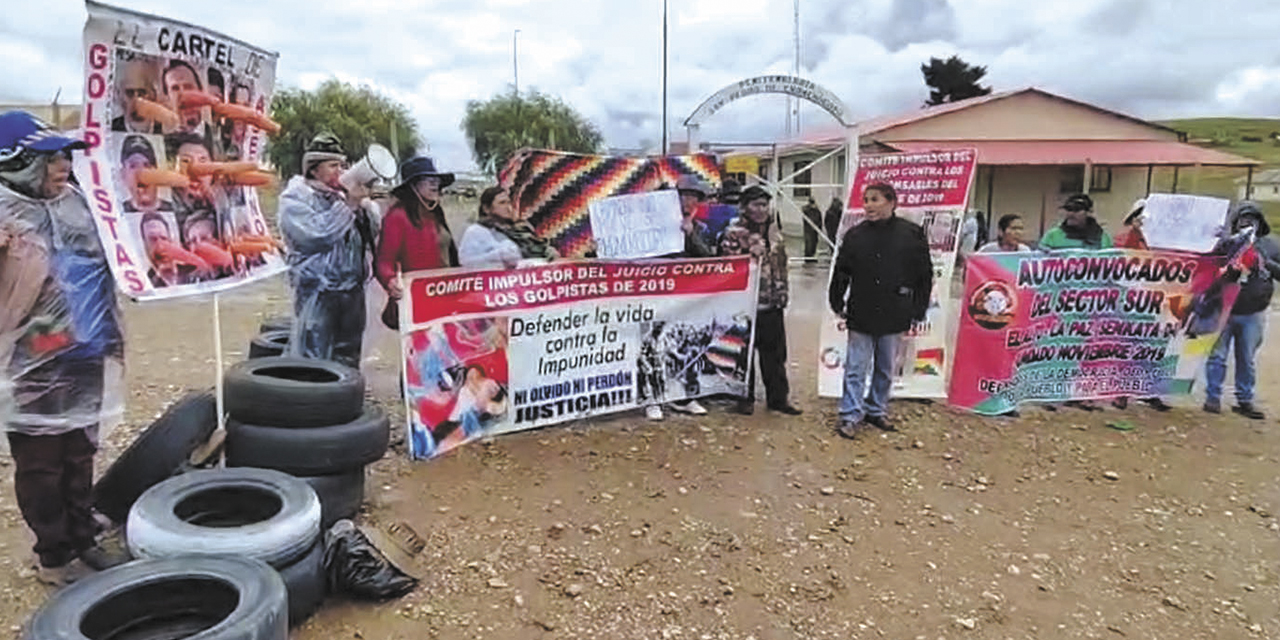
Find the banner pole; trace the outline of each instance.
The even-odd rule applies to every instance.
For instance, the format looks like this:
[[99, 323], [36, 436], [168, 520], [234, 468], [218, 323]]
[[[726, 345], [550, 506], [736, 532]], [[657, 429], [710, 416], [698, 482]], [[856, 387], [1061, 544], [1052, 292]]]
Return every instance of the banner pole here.
[[224, 367], [220, 311], [220, 294], [216, 292], [213, 295], [213, 323], [215, 358], [215, 389], [217, 420], [217, 425], [220, 430], [225, 428], [224, 398], [223, 387], [223, 375]]

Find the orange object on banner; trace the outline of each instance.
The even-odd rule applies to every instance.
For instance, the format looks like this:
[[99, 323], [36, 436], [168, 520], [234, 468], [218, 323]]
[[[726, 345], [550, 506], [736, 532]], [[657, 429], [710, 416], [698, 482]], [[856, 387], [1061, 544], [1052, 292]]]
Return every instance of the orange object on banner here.
[[174, 112], [165, 106], [153, 101], [141, 97], [136, 100], [136, 110], [139, 116], [147, 119], [156, 121], [160, 123], [166, 128], [174, 128], [179, 126], [181, 122], [180, 117]]
[[199, 242], [193, 247], [194, 253], [211, 265], [222, 268], [231, 269], [234, 264], [234, 260], [231, 254], [215, 244], [211, 242]]
[[149, 186], [164, 186], [182, 188], [188, 188], [191, 186], [190, 179], [187, 175], [174, 171], [151, 168], [145, 168], [137, 171], [136, 175], [138, 182]]
[[182, 91], [179, 95], [179, 105], [185, 109], [196, 107], [213, 106], [223, 103], [219, 98], [202, 91]]
[[194, 163], [186, 165], [186, 171], [189, 176], [196, 177], [218, 174], [238, 174], [257, 171], [259, 168], [257, 164], [253, 162], [241, 161], [233, 162], [210, 162]]
[[262, 171], [249, 171], [230, 174], [227, 177], [230, 182], [237, 185], [250, 186], [263, 186], [271, 184], [274, 180], [274, 175], [270, 173]]
[[168, 240], [159, 240], [153, 251], [158, 261], [183, 264], [195, 267], [199, 271], [211, 271], [209, 263], [199, 256], [185, 249], [175, 242]]
[[232, 253], [239, 255], [252, 255], [256, 256], [277, 250], [279, 247], [279, 243], [268, 237], [256, 236], [245, 236], [232, 240], [228, 243], [228, 247]]
[[242, 120], [265, 131], [270, 135], [274, 135], [280, 131], [281, 127], [278, 123], [246, 106], [227, 103], [219, 103], [212, 106], [214, 112], [218, 114], [234, 120]]

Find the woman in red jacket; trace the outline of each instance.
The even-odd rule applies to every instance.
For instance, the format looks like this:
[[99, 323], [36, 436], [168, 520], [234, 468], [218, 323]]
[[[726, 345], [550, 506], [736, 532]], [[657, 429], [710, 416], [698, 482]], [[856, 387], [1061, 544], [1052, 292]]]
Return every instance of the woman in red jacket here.
[[432, 159], [425, 156], [418, 156], [405, 161], [401, 166], [402, 183], [391, 191], [397, 200], [384, 217], [375, 264], [376, 276], [392, 300], [399, 300], [403, 294], [397, 273], [458, 266], [458, 254], [440, 202], [442, 189], [454, 182], [454, 174], [437, 172]]

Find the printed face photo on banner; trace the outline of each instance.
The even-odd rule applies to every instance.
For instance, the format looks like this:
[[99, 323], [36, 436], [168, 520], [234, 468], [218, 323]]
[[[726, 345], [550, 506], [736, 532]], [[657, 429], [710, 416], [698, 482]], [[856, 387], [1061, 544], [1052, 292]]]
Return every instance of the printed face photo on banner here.
[[508, 318], [500, 317], [436, 323], [409, 335], [405, 366], [406, 397], [411, 407], [411, 455], [415, 458], [425, 458], [437, 455], [483, 435], [507, 414], [510, 379], [508, 365]]
[[248, 129], [243, 122], [213, 117], [208, 101], [191, 94], [206, 94], [213, 100], [249, 106], [253, 97], [251, 82], [211, 66], [181, 59], [147, 55], [121, 48], [116, 50], [115, 117], [111, 119], [113, 136], [118, 142], [119, 191], [122, 195], [128, 231], [145, 250], [148, 261], [148, 280], [157, 288], [208, 282], [244, 274], [248, 269], [265, 264], [265, 255], [274, 247], [234, 242], [242, 236], [261, 237], [247, 203], [246, 186], [237, 185], [224, 175], [202, 172], [192, 177], [191, 166], [241, 160]]

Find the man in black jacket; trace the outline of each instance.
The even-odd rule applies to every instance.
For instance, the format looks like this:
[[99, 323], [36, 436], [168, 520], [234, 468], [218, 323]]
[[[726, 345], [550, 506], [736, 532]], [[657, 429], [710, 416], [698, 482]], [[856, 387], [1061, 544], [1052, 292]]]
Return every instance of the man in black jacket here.
[[[914, 323], [924, 320], [929, 304], [933, 283], [933, 267], [926, 238], [921, 226], [894, 215], [898, 197], [892, 185], [875, 183], [866, 187], [863, 198], [866, 220], [849, 230], [841, 243], [829, 287], [829, 300], [832, 310], [844, 319], [848, 332], [843, 394], [839, 406], [838, 432], [844, 437], [855, 438], [863, 422], [889, 432], [895, 429], [887, 420], [886, 412], [892, 381], [892, 369], [899, 339]], [[870, 395], [864, 407], [863, 395], [868, 369], [874, 361]]]
[[1232, 233], [1238, 233], [1252, 226], [1255, 238], [1254, 247], [1243, 255], [1239, 282], [1240, 289], [1227, 322], [1214, 347], [1206, 364], [1206, 398], [1203, 408], [1208, 413], [1220, 413], [1223, 384], [1226, 376], [1228, 352], [1235, 350], [1235, 392], [1237, 403], [1232, 410], [1248, 418], [1262, 420], [1266, 415], [1253, 404], [1256, 381], [1256, 356], [1264, 338], [1266, 317], [1274, 291], [1274, 280], [1280, 279], [1280, 248], [1270, 235], [1270, 227], [1257, 205], [1251, 201], [1243, 201], [1237, 204], [1232, 220]]

